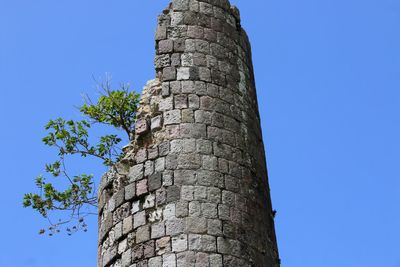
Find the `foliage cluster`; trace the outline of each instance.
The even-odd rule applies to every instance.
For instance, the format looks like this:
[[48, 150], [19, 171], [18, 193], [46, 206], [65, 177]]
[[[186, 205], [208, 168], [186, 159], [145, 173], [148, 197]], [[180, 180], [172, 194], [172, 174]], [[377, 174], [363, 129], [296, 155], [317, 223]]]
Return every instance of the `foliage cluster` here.
[[[49, 132], [42, 140], [44, 144], [57, 149], [59, 158], [54, 162], [45, 166], [45, 171], [53, 178], [62, 178], [66, 188], [59, 189], [42, 175], [36, 176], [35, 183], [39, 192], [24, 194], [23, 206], [32, 208], [48, 220], [50, 225], [47, 230], [41, 229], [40, 234], [48, 233], [50, 235], [60, 232], [60, 226], [64, 224], [69, 235], [79, 230], [87, 231], [87, 225], [84, 218], [97, 212], [92, 212], [97, 206], [97, 194], [93, 174], [69, 175], [66, 166], [66, 159], [71, 156], [90, 157], [100, 159], [105, 166], [112, 167], [123, 155], [122, 149], [118, 146], [122, 140], [120, 136], [113, 134], [100, 136], [97, 143], [91, 144], [89, 140], [94, 139], [90, 134], [91, 125], [98, 123], [122, 130], [131, 141], [133, 137], [135, 118], [140, 97], [137, 93], [129, 91], [129, 85], [122, 84], [118, 90], [111, 89], [111, 84], [109, 80], [101, 84], [101, 94], [97, 101], [93, 102], [89, 97], [85, 97], [85, 102], [79, 109], [85, 119], [77, 121], [60, 118], [48, 122], [44, 129]], [[59, 211], [67, 216], [62, 219], [58, 219], [55, 223], [50, 217], [50, 213]]]

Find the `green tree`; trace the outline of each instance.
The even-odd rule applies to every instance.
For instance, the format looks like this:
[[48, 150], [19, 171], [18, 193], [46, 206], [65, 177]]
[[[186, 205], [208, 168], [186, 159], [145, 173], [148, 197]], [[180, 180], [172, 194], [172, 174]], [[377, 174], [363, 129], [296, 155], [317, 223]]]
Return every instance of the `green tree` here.
[[[113, 90], [109, 79], [100, 84], [100, 96], [95, 103], [87, 96], [85, 102], [79, 109], [84, 116], [84, 120], [66, 120], [62, 118], [51, 120], [46, 124], [45, 128], [48, 133], [42, 140], [44, 144], [57, 149], [59, 158], [54, 162], [46, 165], [45, 170], [47, 174], [54, 178], [63, 178], [64, 186], [60, 189], [40, 174], [35, 180], [39, 193], [28, 193], [24, 195], [23, 206], [33, 208], [49, 221], [50, 226], [46, 229], [41, 229], [40, 234], [48, 233], [50, 235], [60, 232], [60, 227], [65, 225], [65, 229], [69, 235], [79, 230], [87, 231], [85, 220], [86, 216], [97, 213], [92, 210], [97, 208], [97, 194], [93, 174], [69, 175], [66, 166], [66, 157], [71, 156], [91, 157], [100, 159], [105, 166], [111, 167], [124, 156], [122, 149], [118, 146], [122, 140], [120, 136], [113, 134], [101, 136], [97, 142], [93, 144], [89, 143], [91, 125], [99, 123], [121, 130], [126, 133], [129, 140], [133, 140], [135, 121], [140, 95], [129, 91], [129, 85], [123, 83], [118, 90]], [[51, 212], [61, 214], [64, 219], [58, 219], [55, 223], [50, 217]]]

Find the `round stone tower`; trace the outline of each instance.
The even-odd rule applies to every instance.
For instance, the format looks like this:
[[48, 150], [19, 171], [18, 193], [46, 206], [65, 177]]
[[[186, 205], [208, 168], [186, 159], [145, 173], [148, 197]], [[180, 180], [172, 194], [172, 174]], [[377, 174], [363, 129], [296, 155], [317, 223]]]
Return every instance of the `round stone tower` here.
[[137, 119], [134, 141], [125, 148], [126, 157], [103, 177], [99, 190], [99, 248], [98, 267], [235, 267], [239, 266], [278, 267], [279, 262], [266, 167], [249, 42], [245, 31], [241, 28], [239, 11], [226, 0], [173, 0], [167, 9], [159, 16], [156, 37], [156, 52], [155, 65], [157, 78], [146, 85], [143, 92]]

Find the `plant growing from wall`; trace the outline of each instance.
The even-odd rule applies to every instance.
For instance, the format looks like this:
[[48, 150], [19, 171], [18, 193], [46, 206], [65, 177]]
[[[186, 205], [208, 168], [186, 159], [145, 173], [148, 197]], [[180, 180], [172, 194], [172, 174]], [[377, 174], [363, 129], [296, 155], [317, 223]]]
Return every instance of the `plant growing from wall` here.
[[[97, 207], [97, 193], [93, 175], [89, 174], [72, 175], [67, 171], [66, 164], [67, 157], [76, 156], [96, 158], [101, 160], [103, 165], [111, 167], [124, 155], [119, 145], [122, 140], [120, 136], [113, 134], [101, 136], [96, 143], [90, 143], [91, 137], [90, 132], [91, 126], [98, 123], [121, 130], [126, 134], [129, 140], [133, 139], [135, 121], [140, 95], [129, 91], [129, 85], [123, 83], [118, 90], [112, 90], [109, 78], [100, 84], [101, 94], [96, 103], [87, 96], [84, 103], [79, 109], [80, 113], [84, 116], [84, 120], [66, 120], [62, 118], [51, 120], [46, 124], [45, 129], [48, 133], [42, 140], [45, 145], [58, 149], [58, 158], [54, 163], [46, 164], [45, 171], [51, 178], [62, 178], [60, 182], [64, 185], [62, 189], [51, 182], [42, 175], [36, 176], [35, 183], [39, 192], [24, 194], [23, 206], [32, 208], [49, 221], [50, 226], [46, 229], [41, 229], [40, 234], [48, 233], [50, 235], [60, 232], [60, 227], [65, 225], [65, 229], [69, 235], [79, 230], [87, 231], [87, 226], [84, 219], [91, 214], [98, 214], [92, 210]], [[51, 213], [61, 214], [64, 219], [52, 220]]]

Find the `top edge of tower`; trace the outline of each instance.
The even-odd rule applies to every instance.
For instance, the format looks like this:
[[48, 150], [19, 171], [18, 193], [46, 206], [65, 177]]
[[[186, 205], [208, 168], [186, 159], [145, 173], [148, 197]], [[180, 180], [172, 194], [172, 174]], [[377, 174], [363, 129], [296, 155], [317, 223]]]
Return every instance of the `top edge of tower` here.
[[[240, 12], [238, 8], [234, 5], [231, 4], [229, 0], [172, 0], [169, 5], [167, 9], [164, 10], [164, 12], [175, 11], [179, 12], [182, 11], [189, 11], [194, 9], [192, 8], [197, 8], [207, 10], [207, 9], [215, 7], [216, 8], [220, 8], [231, 15], [235, 17], [235, 18], [240, 24]], [[198, 6], [199, 7], [195, 7], [193, 6]]]

